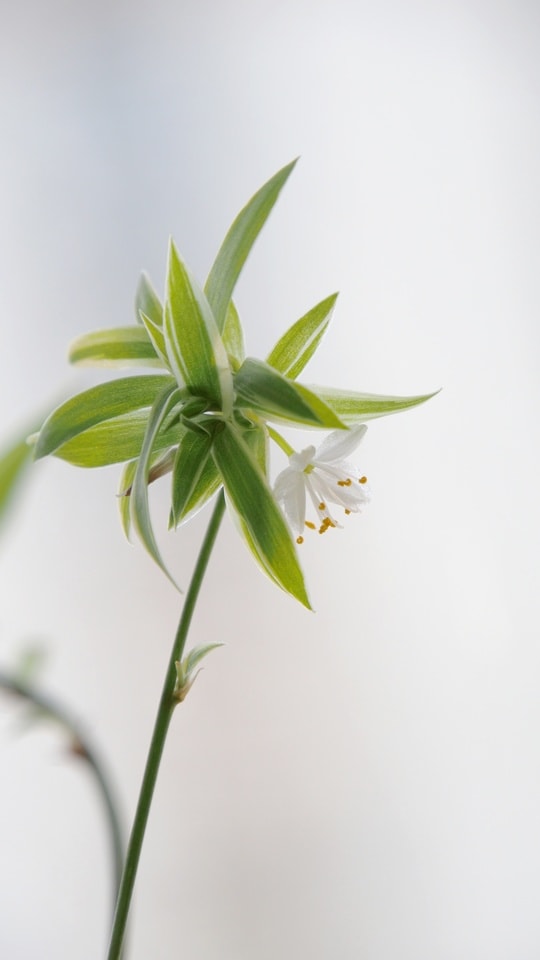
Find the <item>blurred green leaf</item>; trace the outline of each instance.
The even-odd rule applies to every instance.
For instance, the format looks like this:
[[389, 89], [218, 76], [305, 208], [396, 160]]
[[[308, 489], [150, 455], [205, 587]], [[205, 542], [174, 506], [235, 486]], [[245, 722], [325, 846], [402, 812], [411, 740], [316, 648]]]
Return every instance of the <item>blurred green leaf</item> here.
[[205, 293], [213, 312], [219, 332], [223, 330], [230, 300], [237, 280], [244, 264], [259, 233], [266, 221], [277, 199], [282, 188], [295, 165], [296, 159], [276, 173], [250, 200], [235, 219], [225, 238], [210, 272], [205, 287]]
[[291, 326], [283, 336], [279, 339], [267, 359], [267, 363], [288, 378], [295, 379], [302, 371], [316, 350], [328, 326], [338, 294], [335, 293], [318, 304]]
[[222, 430], [216, 432], [212, 450], [214, 459], [222, 477], [227, 495], [248, 533], [248, 545], [262, 567], [276, 583], [310, 609], [303, 577], [290, 531], [263, 475], [247, 445], [233, 426], [224, 423]]
[[141, 320], [147, 335], [153, 346], [156, 355], [161, 358], [162, 364], [169, 369], [169, 363], [166, 349], [165, 338], [162, 326], [158, 325], [150, 318], [141, 311]]
[[162, 559], [156, 542], [151, 523], [148, 495], [148, 483], [152, 455], [157, 437], [163, 425], [170, 415], [181, 402], [181, 393], [174, 381], [166, 386], [159, 394], [150, 412], [147, 428], [133, 481], [131, 493], [131, 516], [133, 525], [141, 541], [150, 555], [175, 586], [177, 586], [167, 569]]
[[314, 393], [334, 411], [347, 426], [399, 412], [416, 406], [425, 402], [437, 394], [439, 390], [429, 394], [405, 397], [352, 392], [323, 387], [311, 386], [310, 390]]
[[140, 278], [136, 293], [135, 302], [135, 313], [138, 323], [142, 322], [141, 313], [148, 317], [157, 327], [162, 327], [163, 323], [163, 308], [160, 300], [147, 274], [143, 272]]
[[35, 684], [40, 678], [43, 673], [49, 655], [44, 646], [33, 645], [26, 648], [20, 652], [14, 665], [13, 672], [14, 679], [18, 682], [25, 685]]
[[239, 316], [233, 301], [231, 299], [228, 309], [222, 335], [222, 339], [229, 358], [232, 362], [234, 368], [238, 369], [245, 357], [243, 331]]
[[169, 363], [181, 387], [184, 383], [193, 395], [207, 398], [226, 411], [232, 407], [232, 379], [226, 352], [207, 301], [202, 291], [181, 260], [172, 242], [170, 246], [164, 323], [165, 343]]
[[95, 331], [81, 336], [71, 344], [69, 352], [69, 359], [71, 363], [81, 365], [93, 365], [114, 367], [139, 365], [150, 366], [163, 366], [161, 358], [157, 356], [156, 351], [144, 327], [138, 326], [132, 326], [112, 329]]
[[143, 325], [158, 357], [160, 357], [167, 368], [168, 361], [163, 330], [164, 313], [162, 304], [147, 274], [143, 272], [141, 276], [137, 290], [135, 302], [135, 310], [138, 323]]
[[343, 424], [332, 408], [307, 388], [290, 380], [264, 362], [249, 358], [243, 363], [235, 378], [235, 388], [239, 405], [250, 407], [270, 419], [327, 428], [341, 428]]
[[27, 442], [28, 431], [13, 441], [0, 452], [0, 521], [5, 515], [22, 480], [26, 469], [32, 459], [33, 449]]
[[[149, 412], [147, 408], [106, 420], [81, 433], [56, 449], [54, 455], [80, 467], [93, 468], [126, 461], [139, 456], [148, 422]], [[170, 428], [161, 430], [155, 440], [154, 449], [161, 451], [178, 443], [181, 433], [181, 427], [177, 424]]]
[[77, 395], [61, 405], [48, 417], [39, 433], [33, 455], [38, 459], [54, 452], [74, 437], [98, 423], [143, 408], [150, 407], [154, 401], [158, 392], [166, 385], [174, 385], [173, 378], [161, 375], [143, 375], [119, 379], [101, 384]]

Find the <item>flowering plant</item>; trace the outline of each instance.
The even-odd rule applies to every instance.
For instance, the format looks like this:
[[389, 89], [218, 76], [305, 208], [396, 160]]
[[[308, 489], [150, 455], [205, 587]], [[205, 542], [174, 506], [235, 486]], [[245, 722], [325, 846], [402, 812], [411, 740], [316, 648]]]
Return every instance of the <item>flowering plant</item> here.
[[[254, 243], [293, 168], [292, 162], [269, 180], [244, 207], [228, 231], [203, 288], [191, 274], [171, 240], [163, 303], [146, 275], [142, 276], [136, 295], [136, 324], [84, 334], [71, 345], [70, 358], [74, 364], [147, 368], [147, 372], [104, 382], [69, 399], [50, 414], [32, 440], [36, 459], [52, 454], [84, 468], [122, 462], [119, 498], [121, 521], [127, 537], [133, 529], [154, 561], [172, 578], [163, 561], [150, 519], [148, 488], [153, 481], [170, 474], [170, 527], [177, 528], [215, 497], [215, 505], [185, 599], [165, 678], [120, 886], [108, 958], [114, 960], [120, 956], [140, 852], [169, 723], [176, 705], [186, 698], [202, 659], [219, 644], [212, 643], [184, 652], [192, 614], [225, 507], [230, 510], [240, 533], [260, 568], [273, 582], [309, 609], [310, 605], [297, 550], [307, 530], [323, 533], [339, 525], [337, 509], [345, 515], [359, 511], [370, 497], [365, 475], [349, 459], [366, 433], [365, 421], [414, 407], [432, 395], [384, 396], [302, 384], [297, 380], [320, 343], [330, 321], [337, 295], [330, 296], [309, 310], [284, 333], [264, 361], [245, 356], [243, 328], [232, 298], [237, 280]], [[320, 446], [296, 451], [278, 429], [281, 425], [326, 431]], [[272, 485], [270, 455], [272, 444], [287, 455], [289, 462]]]
[[[308, 598], [291, 531], [277, 503], [281, 502], [293, 530], [301, 541], [305, 518], [305, 491], [317, 502], [323, 521], [322, 531], [335, 524], [325, 505], [325, 500], [355, 511], [367, 498], [363, 485], [352, 487], [346, 475], [340, 480], [340, 457], [353, 450], [365, 431], [364, 421], [413, 407], [429, 398], [425, 396], [406, 397], [381, 396], [299, 384], [297, 379], [317, 348], [328, 325], [337, 295], [330, 296], [307, 312], [278, 341], [265, 361], [245, 357], [243, 330], [232, 297], [237, 278], [257, 236], [295, 164], [283, 168], [258, 191], [234, 221], [218, 253], [203, 290], [181, 259], [174, 244], [170, 243], [164, 301], [163, 305], [146, 275], [142, 275], [136, 298], [137, 325], [97, 331], [80, 337], [71, 347], [70, 358], [74, 364], [150, 367], [160, 372], [110, 381], [81, 393], [55, 410], [45, 422], [36, 440], [35, 458], [53, 454], [79, 466], [92, 467], [126, 461], [120, 485], [120, 512], [127, 535], [132, 525], [154, 560], [165, 569], [150, 522], [147, 485], [164, 474], [172, 472], [170, 527], [178, 527], [223, 487], [237, 526], [260, 567], [277, 584], [309, 608]], [[313, 458], [314, 447], [297, 455], [275, 428], [275, 423], [334, 431]], [[270, 482], [269, 441], [273, 441], [290, 456], [290, 467], [279, 476], [273, 494]]]

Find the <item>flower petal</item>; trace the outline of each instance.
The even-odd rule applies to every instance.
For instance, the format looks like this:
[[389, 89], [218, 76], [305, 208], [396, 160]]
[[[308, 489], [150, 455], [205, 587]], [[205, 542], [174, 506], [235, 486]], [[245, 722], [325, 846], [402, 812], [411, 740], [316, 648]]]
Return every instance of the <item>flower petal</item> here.
[[298, 473], [303, 473], [304, 471], [312, 462], [316, 451], [314, 446], [311, 445], [300, 452], [291, 454], [289, 459], [290, 469]]
[[274, 494], [278, 502], [282, 503], [284, 511], [289, 522], [295, 533], [301, 534], [305, 526], [306, 503], [305, 475], [291, 468], [287, 468], [277, 477], [274, 488]]
[[330, 513], [328, 509], [328, 501], [332, 502], [328, 494], [325, 483], [320, 476], [314, 471], [310, 474], [305, 476], [305, 482], [307, 490], [312, 500], [316, 512], [317, 518], [322, 520], [328, 518], [335, 527], [341, 526], [335, 518]]
[[345, 458], [357, 448], [367, 430], [366, 424], [358, 424], [347, 430], [336, 430], [329, 434], [321, 444], [317, 451], [315, 461], [331, 462]]

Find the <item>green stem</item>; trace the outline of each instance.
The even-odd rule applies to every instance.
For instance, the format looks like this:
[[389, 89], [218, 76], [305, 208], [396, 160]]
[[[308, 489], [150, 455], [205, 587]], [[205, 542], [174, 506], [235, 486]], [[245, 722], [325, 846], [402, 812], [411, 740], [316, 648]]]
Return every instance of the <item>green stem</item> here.
[[288, 443], [282, 435], [277, 432], [273, 427], [267, 426], [269, 436], [283, 451], [287, 456], [291, 456], [295, 451], [293, 447]]
[[174, 693], [176, 678], [175, 663], [181, 659], [196, 602], [225, 508], [224, 494], [222, 490], [219, 495], [203, 542], [186, 596], [183, 609], [170, 656], [156, 718], [142, 782], [121, 882], [108, 955], [108, 960], [119, 960], [144, 836], [153, 795], [170, 720], [177, 702]]
[[116, 900], [121, 880], [124, 855], [122, 832], [112, 789], [97, 750], [92, 746], [77, 720], [67, 711], [65, 707], [49, 696], [37, 691], [26, 682], [4, 672], [0, 672], [0, 687], [11, 693], [23, 698], [38, 708], [43, 714], [57, 722], [68, 734], [71, 740], [73, 753], [86, 761], [93, 774], [99, 789], [106, 815], [110, 835], [113, 866], [113, 905]]

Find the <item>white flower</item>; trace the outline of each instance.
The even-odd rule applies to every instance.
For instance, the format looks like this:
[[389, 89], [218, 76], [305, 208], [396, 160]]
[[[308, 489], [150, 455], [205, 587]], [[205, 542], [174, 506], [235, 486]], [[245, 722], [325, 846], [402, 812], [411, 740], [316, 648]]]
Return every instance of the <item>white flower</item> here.
[[[328, 503], [335, 504], [344, 508], [346, 514], [359, 511], [362, 505], [370, 499], [365, 477], [346, 457], [356, 449], [367, 429], [366, 425], [362, 424], [347, 430], [338, 430], [331, 433], [317, 449], [311, 445], [299, 453], [293, 453], [289, 458], [289, 466], [278, 475], [274, 487], [274, 493], [297, 537], [297, 542], [302, 544], [304, 527], [324, 533], [329, 527], [341, 526], [328, 511]], [[319, 522], [316, 524], [306, 520], [306, 490], [311, 498]]]

